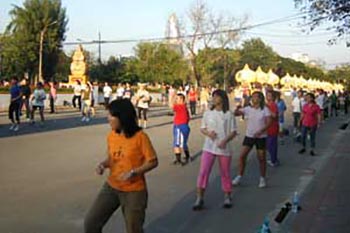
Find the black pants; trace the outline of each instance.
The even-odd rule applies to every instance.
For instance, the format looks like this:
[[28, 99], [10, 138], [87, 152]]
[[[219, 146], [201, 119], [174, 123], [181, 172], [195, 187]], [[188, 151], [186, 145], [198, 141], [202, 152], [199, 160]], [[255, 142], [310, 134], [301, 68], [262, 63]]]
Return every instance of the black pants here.
[[104, 97], [105, 105], [106, 109], [109, 104], [110, 100], [110, 98], [109, 97]]
[[300, 129], [300, 121], [301, 113], [299, 112], [293, 112], [293, 125], [295, 129]]
[[335, 114], [335, 116], [338, 116], [337, 105], [335, 104], [331, 104], [331, 110], [330, 115], [333, 116], [333, 111]]
[[55, 97], [54, 99], [51, 95], [50, 98], [50, 113], [54, 113], [55, 111]]
[[29, 97], [27, 98], [26, 96], [26, 98], [22, 100], [20, 109], [22, 109], [23, 105], [25, 106], [26, 110], [26, 118], [29, 119], [30, 117], [30, 113], [31, 111], [29, 103]]
[[[8, 115], [9, 113], [9, 118], [13, 124], [14, 122], [15, 124], [15, 118], [17, 122], [19, 125], [20, 121], [20, 112], [21, 102], [17, 101], [18, 102], [11, 102], [10, 107], [9, 105], [9, 110]], [[15, 117], [14, 116], [15, 113]]]
[[142, 119], [146, 121], [147, 121], [147, 110], [149, 109], [145, 108], [138, 107], [138, 119]]
[[81, 96], [74, 95], [72, 101], [73, 107], [76, 108], [76, 100], [78, 100], [78, 104], [80, 111], [81, 109], [82, 104], [81, 101]]
[[190, 101], [190, 111], [192, 116], [195, 115], [196, 115], [196, 101]]

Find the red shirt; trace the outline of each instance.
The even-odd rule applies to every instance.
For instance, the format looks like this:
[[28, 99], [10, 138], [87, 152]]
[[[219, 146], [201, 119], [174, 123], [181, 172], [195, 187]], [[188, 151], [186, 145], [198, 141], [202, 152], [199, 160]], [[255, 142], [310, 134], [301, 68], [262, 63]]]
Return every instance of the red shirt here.
[[319, 106], [316, 104], [312, 104], [308, 103], [304, 105], [302, 110], [303, 116], [302, 121], [302, 125], [308, 127], [313, 127], [317, 125], [318, 123], [318, 115], [321, 114], [321, 110]]
[[197, 100], [197, 95], [196, 91], [190, 91], [188, 95], [189, 97], [189, 101], [194, 102]]
[[267, 129], [267, 132], [268, 136], [278, 136], [279, 130], [278, 112], [278, 108], [276, 103], [274, 102], [269, 102], [268, 101], [267, 106], [270, 111], [272, 115], [273, 113], [276, 117], [276, 118], [274, 117], [272, 118], [272, 122], [271, 126]]
[[184, 124], [188, 124], [189, 120], [189, 116], [187, 108], [185, 104], [176, 104], [173, 106], [174, 116], [174, 124], [177, 125]]

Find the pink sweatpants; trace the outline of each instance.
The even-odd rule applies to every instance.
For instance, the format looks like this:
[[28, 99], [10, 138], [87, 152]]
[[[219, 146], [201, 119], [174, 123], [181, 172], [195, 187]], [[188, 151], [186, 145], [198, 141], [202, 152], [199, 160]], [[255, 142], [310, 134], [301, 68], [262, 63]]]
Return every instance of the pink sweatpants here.
[[199, 175], [197, 181], [197, 187], [200, 188], [206, 189], [211, 171], [216, 157], [218, 158], [219, 162], [220, 173], [221, 175], [222, 189], [225, 193], [230, 192], [232, 191], [231, 174], [230, 175], [231, 165], [231, 156], [216, 155], [206, 151], [202, 151], [200, 170]]

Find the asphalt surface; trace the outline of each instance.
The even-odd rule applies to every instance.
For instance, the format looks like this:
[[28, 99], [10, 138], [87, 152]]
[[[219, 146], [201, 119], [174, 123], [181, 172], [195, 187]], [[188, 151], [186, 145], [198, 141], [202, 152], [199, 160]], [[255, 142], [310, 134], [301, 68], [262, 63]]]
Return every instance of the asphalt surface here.
[[[190, 122], [191, 132], [189, 143], [191, 153], [197, 158], [185, 167], [171, 166], [172, 154], [172, 117], [158, 109], [150, 120], [149, 128], [145, 130], [149, 135], [156, 149], [160, 163], [158, 168], [147, 174], [149, 194], [149, 202], [145, 227], [146, 232], [153, 233], [245, 233], [256, 232], [266, 216], [270, 218], [273, 232], [312, 232], [310, 231], [299, 231], [297, 227], [304, 224], [298, 220], [308, 208], [304, 200], [315, 199], [310, 193], [320, 187], [315, 183], [323, 173], [328, 161], [334, 159], [331, 154], [337, 150], [341, 139], [347, 145], [343, 131], [337, 128], [349, 119], [344, 116], [332, 119], [323, 124], [317, 136], [317, 156], [301, 155], [297, 153], [301, 146], [290, 137], [285, 138], [285, 145], [279, 147], [281, 166], [274, 168], [268, 168], [268, 188], [258, 189], [259, 170], [255, 152], [251, 153], [242, 185], [233, 189], [233, 197], [234, 207], [228, 210], [221, 208], [223, 197], [217, 166], [213, 169], [205, 199], [206, 207], [203, 211], [193, 212], [191, 207], [195, 199], [195, 189], [203, 137], [199, 134], [200, 117], [194, 119]], [[9, 132], [6, 118], [0, 118], [0, 198], [1, 202], [0, 215], [0, 233], [72, 233], [83, 232], [83, 218], [106, 178], [95, 175], [94, 170], [97, 163], [105, 157], [106, 145], [106, 136], [109, 131], [104, 112], [100, 112], [97, 118], [88, 124], [81, 124], [79, 115], [51, 116], [42, 128], [38, 125], [25, 124], [18, 133]], [[278, 225], [272, 221], [274, 217], [284, 203], [290, 199], [295, 191], [301, 192], [301, 204], [306, 206], [296, 217], [289, 214], [284, 222]], [[104, 229], [104, 233], [125, 232], [121, 212], [117, 210]], [[232, 176], [237, 172], [238, 158], [245, 127], [243, 122], [237, 119], [240, 134], [235, 140], [235, 152], [232, 164]], [[345, 174], [347, 170], [333, 169], [345, 177], [342, 186], [350, 180]], [[339, 160], [337, 164], [345, 164], [344, 160]], [[337, 233], [343, 231], [329, 231]]]

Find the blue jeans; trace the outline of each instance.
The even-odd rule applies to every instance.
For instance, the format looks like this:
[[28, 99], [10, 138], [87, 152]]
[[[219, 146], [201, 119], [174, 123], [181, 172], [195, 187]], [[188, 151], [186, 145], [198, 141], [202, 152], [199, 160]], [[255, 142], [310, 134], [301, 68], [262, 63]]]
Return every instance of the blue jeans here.
[[310, 135], [310, 145], [313, 150], [315, 147], [315, 142], [317, 126], [309, 127], [303, 125], [302, 128], [302, 142], [303, 148], [306, 148], [307, 133], [311, 134]]
[[279, 162], [277, 157], [278, 149], [278, 136], [270, 136], [270, 134], [267, 138], [267, 149], [270, 155], [270, 159], [273, 164]]

